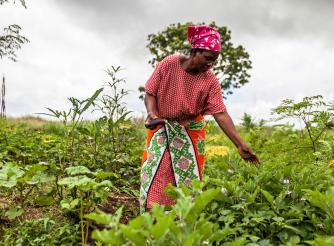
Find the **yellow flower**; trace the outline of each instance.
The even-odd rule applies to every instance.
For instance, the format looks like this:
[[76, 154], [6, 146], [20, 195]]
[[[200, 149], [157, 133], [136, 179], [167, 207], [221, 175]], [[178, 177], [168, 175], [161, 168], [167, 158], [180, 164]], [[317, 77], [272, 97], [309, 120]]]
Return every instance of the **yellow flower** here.
[[205, 149], [205, 153], [208, 157], [217, 156], [225, 156], [229, 154], [229, 148], [225, 146], [207, 146]]
[[123, 129], [130, 129], [132, 127], [131, 123], [127, 122], [124, 122], [120, 124], [120, 128]]
[[334, 167], [334, 160], [330, 160], [328, 164], [329, 167]]
[[47, 144], [55, 142], [55, 140], [52, 135], [43, 135], [42, 138], [42, 142], [45, 144]]
[[206, 138], [206, 142], [209, 143], [216, 143], [220, 141], [221, 139], [221, 135], [217, 134], [215, 135], [207, 136]]

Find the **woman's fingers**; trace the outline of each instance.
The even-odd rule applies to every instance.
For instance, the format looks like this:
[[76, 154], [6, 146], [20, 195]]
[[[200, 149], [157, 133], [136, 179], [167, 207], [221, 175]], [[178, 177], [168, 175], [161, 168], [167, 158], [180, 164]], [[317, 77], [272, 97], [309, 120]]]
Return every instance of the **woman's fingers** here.
[[248, 147], [249, 148], [243, 149], [242, 149], [239, 151], [242, 157], [245, 161], [250, 162], [257, 165], [260, 165], [260, 162], [258, 158], [254, 152]]
[[145, 123], [145, 127], [150, 129], [152, 130], [156, 128], [157, 126], [165, 123], [165, 120], [164, 119], [156, 118], [157, 119], [152, 119], [148, 121]]

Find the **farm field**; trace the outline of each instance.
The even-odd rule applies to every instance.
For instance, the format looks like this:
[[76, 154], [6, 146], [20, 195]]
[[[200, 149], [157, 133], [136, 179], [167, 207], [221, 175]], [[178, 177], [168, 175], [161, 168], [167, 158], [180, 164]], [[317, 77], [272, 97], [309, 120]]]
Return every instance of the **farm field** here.
[[[52, 1], [0, 0], [0, 84], [0, 246], [85, 246], [120, 245], [197, 246], [201, 245], [246, 246], [334, 246], [334, 85], [331, 80], [334, 76], [334, 51], [332, 30], [334, 1], [276, 1], [273, 5], [265, 1], [169, 1]], [[154, 204], [150, 201], [162, 201], [169, 206]], [[175, 181], [176, 187], [164, 185]], [[100, 75], [102, 67], [106, 77]]]
[[[91, 98], [81, 101], [72, 98], [73, 106], [64, 119], [65, 112], [49, 109], [60, 121], [47, 121], [37, 117], [9, 118], [0, 120], [0, 213], [1, 217], [0, 240], [2, 245], [250, 245], [334, 245], [334, 135], [332, 122], [333, 116], [330, 106], [324, 111], [308, 110], [310, 125], [304, 129], [297, 130], [288, 124], [266, 125], [263, 121], [255, 122], [247, 113], [238, 129], [243, 137], [247, 140], [260, 158], [263, 165], [256, 167], [241, 160], [235, 148], [213, 121], [207, 121], [206, 132], [206, 163], [203, 182], [194, 182], [191, 187], [170, 188], [167, 192], [177, 199], [177, 205], [170, 208], [155, 207], [151, 212], [140, 215], [138, 199], [140, 162], [145, 140], [145, 130], [142, 120], [128, 118], [125, 106], [116, 105], [102, 108], [107, 113], [96, 121], [84, 121], [81, 116], [84, 111], [97, 105], [94, 101], [98, 100], [106, 106], [108, 102], [98, 99], [102, 92], [97, 90]], [[322, 97], [304, 98], [308, 105], [286, 102], [274, 110], [281, 117], [288, 117], [286, 109], [293, 105], [295, 112], [311, 105], [313, 109]]]

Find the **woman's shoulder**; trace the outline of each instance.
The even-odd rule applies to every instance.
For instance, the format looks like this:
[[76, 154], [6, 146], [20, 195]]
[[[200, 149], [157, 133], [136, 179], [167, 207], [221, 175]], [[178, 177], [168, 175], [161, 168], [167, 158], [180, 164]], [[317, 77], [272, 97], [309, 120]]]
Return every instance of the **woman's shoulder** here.
[[180, 57], [180, 55], [178, 54], [172, 54], [170, 55], [169, 55], [162, 59], [164, 60], [161, 61], [177, 61]]
[[180, 58], [180, 55], [176, 54], [171, 54], [173, 55], [169, 55], [164, 58], [159, 62], [159, 66], [166, 67], [170, 67], [168, 66], [174, 65], [178, 63]]
[[210, 69], [204, 73], [202, 78], [204, 78], [204, 80], [210, 85], [208, 86], [213, 86], [213, 85], [221, 83], [219, 81], [219, 80], [215, 74], [212, 69]]

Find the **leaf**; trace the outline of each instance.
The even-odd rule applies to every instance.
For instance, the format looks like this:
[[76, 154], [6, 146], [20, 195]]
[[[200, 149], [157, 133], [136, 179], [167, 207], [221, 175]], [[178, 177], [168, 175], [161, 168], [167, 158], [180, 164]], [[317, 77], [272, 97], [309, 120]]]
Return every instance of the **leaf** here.
[[43, 113], [39, 113], [41, 114], [51, 116], [58, 118], [59, 118], [60, 114], [57, 110], [53, 110], [53, 109], [47, 107], [46, 109], [50, 111], [52, 114]]
[[299, 229], [296, 227], [288, 225], [284, 225], [283, 227], [291, 230], [297, 234], [303, 237], [307, 236], [306, 235], [305, 231], [303, 231]]
[[22, 215], [24, 211], [22, 208], [13, 208], [9, 209], [8, 211], [6, 211], [5, 215], [11, 220], [12, 220]]
[[48, 168], [48, 166], [40, 164], [33, 164], [35, 165], [31, 165], [27, 167], [26, 175], [32, 176], [37, 173], [43, 171], [47, 170]]
[[118, 124], [124, 120], [125, 120], [126, 116], [131, 113], [132, 113], [132, 111], [128, 111], [124, 113], [115, 123], [117, 125]]
[[20, 0], [21, 3], [23, 7], [27, 8], [25, 1], [26, 0]]
[[8, 163], [0, 169], [0, 186], [8, 188], [12, 188], [12, 187], [16, 186], [17, 182], [18, 182], [19, 178], [23, 177], [25, 173], [23, 170], [11, 163]]
[[90, 174], [94, 173], [87, 168], [88, 167], [82, 166], [72, 166], [74, 167], [69, 167], [65, 169], [65, 172], [70, 175], [86, 174]]
[[84, 216], [87, 218], [95, 221], [98, 223], [110, 226], [111, 227], [117, 226], [120, 220], [122, 213], [123, 207], [120, 207], [114, 214], [114, 215], [107, 214], [102, 211], [99, 211], [99, 213], [96, 213], [94, 212]]
[[38, 205], [43, 206], [49, 206], [55, 204], [55, 201], [53, 197], [51, 196], [45, 195], [41, 195], [37, 197], [35, 201]]
[[49, 182], [55, 180], [55, 176], [52, 176], [45, 173], [40, 172], [31, 177], [27, 177], [26, 183], [31, 185], [43, 183]]
[[290, 240], [286, 242], [285, 245], [288, 246], [295, 246], [299, 244], [300, 243], [300, 239], [299, 236], [292, 236], [288, 239]]
[[107, 243], [105, 244], [112, 245], [123, 245], [124, 241], [122, 236], [120, 232], [113, 230], [105, 230], [105, 229], [101, 231], [95, 230], [94, 230], [92, 234], [92, 238], [100, 242]]
[[95, 100], [103, 90], [103, 88], [99, 88], [101, 89], [96, 90], [92, 97], [90, 97], [84, 106], [80, 111], [80, 115], [81, 114], [88, 109]]
[[273, 206], [274, 198], [269, 192], [262, 189], [261, 190], [262, 194], [263, 194], [268, 202]]
[[112, 187], [112, 182], [108, 180], [105, 180], [101, 182], [96, 184], [95, 186], [95, 190], [96, 189], [103, 187]]
[[73, 209], [79, 205], [80, 201], [81, 200], [77, 198], [73, 200], [65, 199], [61, 200], [60, 205], [62, 209], [66, 209], [69, 210]]
[[236, 239], [232, 242], [229, 242], [224, 244], [224, 246], [244, 246], [246, 242], [246, 238], [242, 237]]
[[146, 240], [140, 232], [142, 231], [140, 230], [132, 229], [131, 227], [123, 225], [121, 225], [121, 230], [127, 239], [128, 239], [136, 245], [141, 246], [145, 246], [146, 244]]
[[97, 171], [99, 172], [95, 172], [94, 175], [97, 177], [95, 178], [101, 179], [105, 179], [110, 177], [119, 178], [119, 175], [113, 172]]
[[324, 235], [317, 235], [315, 239], [315, 240], [310, 241], [312, 240], [304, 241], [307, 243], [312, 246], [333, 246], [334, 244], [334, 236]]
[[167, 233], [168, 233], [169, 227], [173, 220], [172, 215], [171, 213], [167, 214], [165, 214], [163, 207], [159, 206], [154, 206], [152, 210], [152, 214], [156, 219], [156, 223], [154, 224], [153, 225], [151, 229], [152, 234], [155, 239], [158, 240], [162, 237]]
[[204, 208], [220, 193], [220, 189], [218, 188], [214, 189], [210, 189], [205, 191], [201, 193], [197, 196], [193, 205], [190, 210], [186, 216], [186, 218], [187, 222], [191, 224], [195, 223], [196, 220]]
[[260, 246], [272, 246], [274, 245], [270, 243], [270, 240], [266, 239], [264, 239], [258, 242]]
[[185, 237], [185, 243], [184, 241], [183, 246], [186, 246], [201, 245], [199, 244], [202, 237], [202, 236], [199, 232], [195, 230]]
[[113, 216], [109, 214], [103, 213], [104, 212], [97, 213], [93, 212], [93, 213], [88, 214], [84, 216], [84, 217], [88, 219], [93, 220], [99, 224], [108, 225], [110, 225], [113, 221]]
[[89, 188], [90, 186], [94, 186], [96, 183], [93, 179], [89, 178], [86, 176], [77, 176], [75, 177], [68, 177], [61, 179], [58, 181], [58, 185], [62, 185], [67, 186], [71, 189], [74, 187], [85, 188]]
[[302, 190], [306, 192], [311, 196], [306, 197], [307, 200], [314, 206], [318, 207], [324, 211], [333, 219], [334, 219], [334, 186], [330, 187], [329, 187], [325, 194], [322, 193], [318, 191], [313, 191], [308, 189], [304, 189]]
[[17, 183], [16, 180], [7, 180], [9, 181], [0, 180], [0, 187], [11, 188], [15, 187]]

